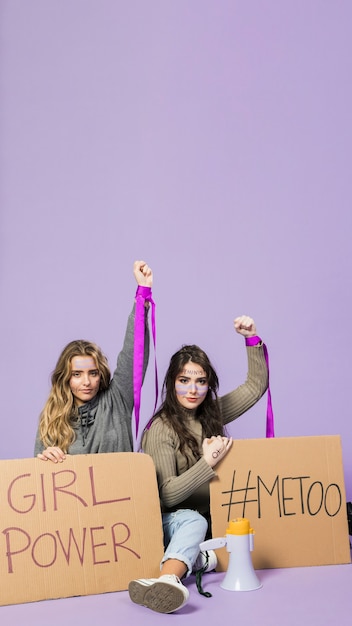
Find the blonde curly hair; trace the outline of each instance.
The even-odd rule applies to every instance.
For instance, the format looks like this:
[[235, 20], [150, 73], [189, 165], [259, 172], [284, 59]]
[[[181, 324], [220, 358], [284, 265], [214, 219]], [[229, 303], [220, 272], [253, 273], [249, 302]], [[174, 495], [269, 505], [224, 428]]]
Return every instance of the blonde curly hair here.
[[98, 346], [94, 343], [83, 340], [74, 340], [65, 347], [60, 355], [51, 377], [52, 387], [47, 401], [40, 415], [39, 424], [40, 439], [45, 447], [56, 446], [66, 453], [75, 439], [75, 432], [72, 426], [72, 421], [78, 414], [73, 395], [70, 387], [71, 367], [72, 358], [78, 356], [89, 356], [93, 358], [100, 375], [100, 383], [99, 392], [107, 389], [110, 383], [111, 375], [107, 359]]

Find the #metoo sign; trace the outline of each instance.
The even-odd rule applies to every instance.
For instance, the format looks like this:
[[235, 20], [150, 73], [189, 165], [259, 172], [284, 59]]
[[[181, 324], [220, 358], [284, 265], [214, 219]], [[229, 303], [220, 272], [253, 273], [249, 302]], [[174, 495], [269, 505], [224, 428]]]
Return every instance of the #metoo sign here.
[[107, 454], [69, 456], [63, 463], [55, 464], [34, 459], [0, 461], [0, 581], [0, 605], [20, 603], [39, 600], [126, 590], [131, 579], [158, 576], [163, 550], [162, 526], [158, 491], [154, 466], [150, 456], [139, 453], [113, 453]]
[[[225, 536], [229, 521], [241, 517], [249, 519], [254, 532], [254, 549], [252, 553], [253, 565], [258, 569], [351, 563], [341, 445], [340, 436], [320, 436], [245, 440], [235, 440], [230, 451], [216, 468], [217, 477], [210, 482], [212, 529], [213, 538]], [[226, 571], [228, 564], [228, 552], [223, 548], [217, 551], [220, 571]]]

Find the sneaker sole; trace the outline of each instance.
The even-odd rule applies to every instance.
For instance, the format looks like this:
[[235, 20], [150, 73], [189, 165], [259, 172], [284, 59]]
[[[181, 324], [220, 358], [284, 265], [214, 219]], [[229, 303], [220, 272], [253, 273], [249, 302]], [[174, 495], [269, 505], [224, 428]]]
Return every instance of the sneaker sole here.
[[135, 603], [146, 607], [154, 611], [162, 613], [169, 613], [177, 610], [185, 603], [186, 599], [182, 591], [173, 585], [164, 582], [162, 583], [156, 582], [151, 585], [145, 585], [136, 581], [130, 581], [128, 589], [131, 600]]

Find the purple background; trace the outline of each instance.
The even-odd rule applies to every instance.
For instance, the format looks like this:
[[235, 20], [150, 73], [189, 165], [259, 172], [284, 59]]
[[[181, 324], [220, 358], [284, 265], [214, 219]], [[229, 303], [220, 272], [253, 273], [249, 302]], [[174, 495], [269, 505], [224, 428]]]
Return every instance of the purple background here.
[[[352, 53], [351, 34], [352, 4], [347, 0], [272, 0], [268, 1], [150, 0], [0, 0], [1, 57], [1, 285], [2, 347], [1, 372], [2, 432], [0, 454], [2, 459], [32, 456], [38, 416], [48, 394], [50, 373], [64, 344], [80, 336], [97, 342], [107, 354], [112, 368], [120, 347], [136, 287], [131, 269], [135, 258], [146, 259], [155, 272], [154, 297], [157, 303], [157, 355], [161, 382], [170, 357], [183, 343], [196, 342], [207, 351], [217, 369], [223, 394], [243, 381], [247, 370], [243, 340], [233, 332], [233, 317], [243, 313], [253, 316], [269, 349], [272, 394], [277, 436], [340, 434], [342, 438], [347, 497], [352, 499], [352, 464], [350, 414], [350, 281]], [[264, 437], [266, 398], [229, 429], [236, 438]], [[153, 408], [153, 363], [152, 358], [142, 397], [142, 423], [148, 420]]]
[[[101, 344], [113, 368], [135, 292], [132, 264], [137, 257], [147, 260], [155, 271], [154, 297], [157, 303], [157, 355], [161, 380], [171, 354], [186, 342], [198, 342], [208, 353], [219, 373], [222, 394], [242, 382], [247, 371], [243, 340], [233, 332], [232, 319], [243, 312], [253, 316], [270, 352], [271, 382], [277, 436], [340, 434], [342, 438], [347, 497], [352, 499], [352, 466], [350, 414], [350, 281], [352, 53], [351, 33], [352, 5], [350, 0], [57, 0], [0, 0], [1, 264], [1, 420], [0, 459], [32, 457], [38, 416], [48, 394], [50, 373], [64, 344], [81, 336]], [[211, 574], [206, 584], [215, 597], [207, 601], [196, 593], [193, 579], [190, 602], [177, 618], [185, 625], [199, 619], [222, 620], [233, 614], [243, 624], [295, 624], [309, 619], [310, 624], [349, 624], [350, 566], [263, 571], [264, 586], [255, 596], [220, 593], [221, 574]], [[134, 606], [126, 592], [0, 608], [6, 624], [76, 624], [78, 615], [87, 626], [120, 622], [164, 623], [165, 617]], [[230, 428], [238, 439], [265, 436], [266, 398]], [[153, 409], [153, 365], [152, 358], [142, 398], [142, 423], [147, 421]]]

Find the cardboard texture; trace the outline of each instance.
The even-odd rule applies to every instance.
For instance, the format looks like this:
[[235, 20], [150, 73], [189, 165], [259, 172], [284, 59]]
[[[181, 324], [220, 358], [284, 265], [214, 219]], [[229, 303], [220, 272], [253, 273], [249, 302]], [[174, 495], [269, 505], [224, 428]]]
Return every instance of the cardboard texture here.
[[0, 461], [0, 502], [1, 518], [0, 541], [0, 605], [126, 590], [131, 579], [158, 576], [160, 572], [160, 562], [164, 551], [160, 508], [155, 469], [151, 458], [141, 452], [69, 456], [63, 463], [55, 464], [34, 459]]
[[[253, 566], [257, 569], [293, 567], [351, 563], [341, 445], [340, 436], [319, 436], [267, 439], [235, 440], [229, 453], [215, 468], [218, 477], [210, 482], [212, 531], [213, 538], [225, 536], [229, 520], [241, 517], [248, 518], [254, 531], [254, 549], [252, 553]], [[225, 547], [216, 551], [219, 560], [217, 571], [226, 571], [228, 566], [228, 553]]]

